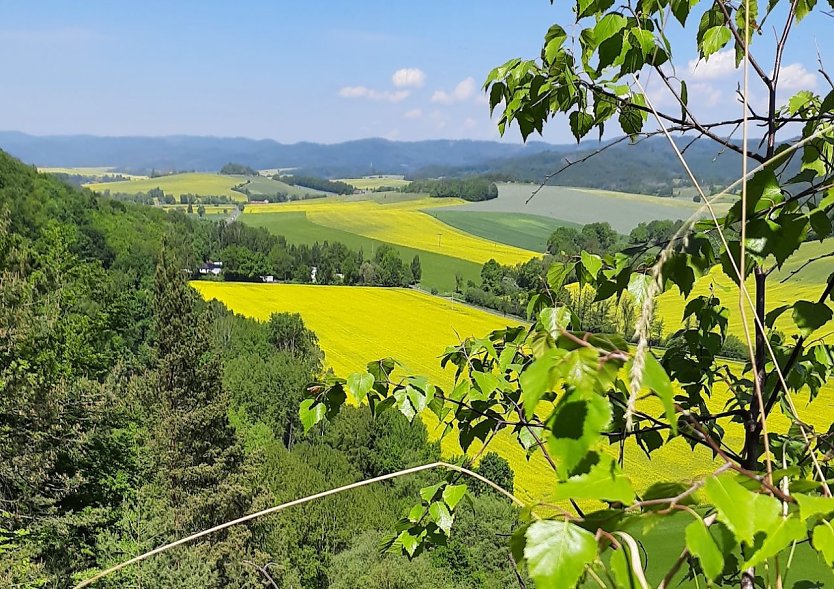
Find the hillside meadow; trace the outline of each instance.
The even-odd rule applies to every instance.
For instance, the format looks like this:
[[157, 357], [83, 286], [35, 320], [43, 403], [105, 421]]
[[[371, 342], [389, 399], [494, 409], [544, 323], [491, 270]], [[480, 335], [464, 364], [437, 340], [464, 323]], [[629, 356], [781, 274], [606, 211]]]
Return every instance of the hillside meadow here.
[[248, 190], [251, 197], [254, 199], [265, 196], [274, 196], [279, 193], [300, 198], [308, 197], [312, 195], [321, 196], [332, 194], [318, 190], [301, 186], [295, 186], [269, 177], [259, 176], [250, 177], [240, 176], [234, 176], [238, 181], [241, 190]]
[[549, 238], [555, 229], [562, 226], [581, 228], [581, 225], [539, 215], [513, 213], [465, 211], [445, 209], [426, 209], [426, 213], [446, 224], [476, 236], [533, 251], [545, 252]]
[[119, 182], [92, 183], [85, 185], [92, 190], [100, 192], [108, 190], [112, 193], [119, 193], [136, 194], [158, 188], [175, 197], [185, 194], [195, 194], [199, 196], [226, 196], [236, 201], [246, 201], [245, 195], [231, 189], [243, 181], [242, 177], [238, 177], [207, 173], [184, 173], [150, 178], [145, 178]]
[[439, 199], [426, 197], [382, 204], [372, 200], [346, 201], [334, 199], [325, 202], [311, 201], [252, 206], [245, 208], [244, 217], [266, 213], [281, 213], [303, 211], [308, 219], [315, 224], [359, 235], [395, 245], [409, 247], [482, 264], [493, 258], [503, 264], [516, 264], [525, 262], [538, 254], [532, 251], [480, 238], [445, 224], [425, 213], [422, 209], [460, 206], [463, 201], [456, 199]]
[[385, 187], [388, 188], [399, 188], [403, 186], [407, 186], [410, 182], [401, 176], [369, 176], [360, 178], [345, 178], [338, 180], [352, 186], [358, 190], [374, 190]]
[[666, 219], [670, 220], [687, 219], [699, 211], [700, 205], [689, 199], [669, 198], [581, 188], [570, 188], [559, 186], [545, 186], [530, 200], [531, 195], [539, 187], [533, 184], [510, 183], [498, 185], [500, 194], [496, 199], [474, 203], [467, 203], [457, 211], [520, 213], [544, 216], [571, 223], [584, 224], [607, 221], [619, 232], [626, 234], [641, 222]]
[[460, 275], [465, 283], [471, 280], [476, 283], [480, 281], [481, 265], [468, 260], [400, 245], [392, 245], [385, 242], [312, 222], [304, 211], [294, 211], [277, 213], [243, 214], [239, 220], [254, 227], [262, 227], [274, 234], [284, 236], [288, 243], [312, 245], [317, 242], [339, 242], [355, 250], [361, 249], [366, 256], [371, 257], [380, 246], [389, 245], [398, 251], [402, 260], [409, 264], [415, 255], [420, 257], [422, 273], [420, 283], [423, 289], [436, 289], [440, 292], [453, 292], [456, 285], [456, 275]]
[[[316, 332], [326, 356], [326, 365], [341, 377], [362, 370], [368, 361], [388, 356], [402, 360], [413, 373], [426, 375], [447, 386], [453, 381], [453, 373], [440, 369], [439, 358], [445, 348], [470, 335], [482, 336], [491, 331], [517, 322], [472, 307], [407, 289], [296, 285], [287, 284], [275, 285], [206, 282], [191, 282], [205, 299], [216, 298], [238, 313], [265, 321], [274, 312], [299, 312], [308, 326]], [[694, 477], [713, 468], [713, 458], [702, 447], [693, 451], [682, 439], [676, 439], [648, 459], [634, 444], [628, 444], [625, 461], [635, 486], [643, 489], [656, 481], [674, 478], [684, 471]], [[501, 433], [491, 442], [490, 447], [508, 460], [516, 474], [517, 494], [525, 501], [546, 501], [552, 493], [552, 478], [549, 467], [538, 453], [528, 460], [523, 450], [509, 434]], [[834, 413], [831, 391], [826, 391], [810, 408], [798, 399], [797, 404], [802, 415], [821, 428]], [[460, 447], [450, 438], [443, 441], [443, 451], [446, 456], [460, 455]], [[741, 431], [731, 426], [726, 437], [733, 446], [741, 441]], [[719, 389], [713, 399], [714, 409], [720, 409], [726, 399], [726, 391]], [[643, 400], [641, 408], [657, 415], [661, 408], [651, 400]], [[438, 437], [437, 423], [429, 419], [427, 423], [431, 437]], [[779, 424], [782, 417], [774, 415], [773, 424]]]

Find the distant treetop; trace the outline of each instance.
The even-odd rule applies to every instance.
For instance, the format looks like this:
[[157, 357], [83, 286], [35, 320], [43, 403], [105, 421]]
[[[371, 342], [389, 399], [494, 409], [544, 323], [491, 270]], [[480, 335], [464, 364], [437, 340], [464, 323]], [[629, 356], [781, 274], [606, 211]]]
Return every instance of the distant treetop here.
[[255, 176], [259, 175], [259, 172], [246, 165], [231, 162], [226, 164], [221, 168], [220, 173], [226, 175], [236, 175]]

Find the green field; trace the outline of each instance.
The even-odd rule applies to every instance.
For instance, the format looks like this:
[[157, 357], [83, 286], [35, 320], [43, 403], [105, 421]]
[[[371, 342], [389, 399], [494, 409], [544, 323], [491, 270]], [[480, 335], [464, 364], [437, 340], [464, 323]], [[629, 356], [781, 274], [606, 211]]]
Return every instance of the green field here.
[[291, 196], [302, 197], [313, 195], [330, 195], [330, 193], [300, 186], [295, 186], [263, 176], [250, 177], [238, 176], [234, 176], [242, 186], [240, 190], [248, 189], [252, 198], [256, 199], [260, 196], [273, 196], [278, 193], [283, 193]]
[[95, 191], [101, 192], [108, 190], [112, 193], [123, 193], [132, 194], [145, 193], [154, 188], [161, 188], [165, 193], [178, 197], [184, 194], [194, 194], [200, 196], [226, 196], [237, 201], [246, 201], [245, 195], [231, 189], [241, 183], [241, 178], [209, 173], [185, 173], [158, 177], [118, 182], [96, 183], [88, 184], [87, 187]]
[[39, 167], [38, 171], [44, 173], [59, 174], [76, 175], [99, 178], [106, 176], [118, 175], [135, 179], [142, 179], [147, 178], [147, 176], [124, 173], [115, 171], [113, 167]]
[[[340, 242], [352, 249], [362, 249], [367, 257], [372, 256], [374, 251], [382, 245], [391, 245], [384, 242], [338, 229], [316, 224], [309, 220], [303, 210], [294, 212], [278, 213], [243, 214], [239, 219], [248, 225], [265, 228], [277, 235], [283, 235], [289, 243], [302, 244], [312, 244], [316, 242], [330, 241]], [[480, 282], [481, 265], [458, 258], [398, 245], [392, 245], [399, 252], [403, 260], [409, 263], [415, 255], [419, 255], [422, 267], [421, 285], [427, 289], [435, 288], [441, 292], [452, 292], [455, 287], [455, 275], [460, 272], [465, 282], [469, 280]]]
[[557, 220], [550, 217], [520, 213], [481, 212], [437, 209], [425, 211], [430, 215], [453, 227], [480, 237], [538, 252], [545, 251], [548, 239], [553, 231], [560, 226], [581, 227], [577, 224]]
[[528, 204], [527, 201], [537, 186], [530, 184], [500, 184], [498, 198], [487, 201], [465, 204], [456, 211], [519, 213], [550, 217], [561, 221], [584, 225], [593, 222], [608, 221], [615, 230], [626, 234], [639, 223], [659, 219], [686, 219], [698, 212], [700, 206], [689, 199], [677, 199], [556, 186], [545, 186]]
[[339, 181], [349, 184], [359, 190], [374, 190], [383, 187], [388, 187], [397, 188], [408, 185], [410, 181], [406, 180], [401, 176], [370, 176], [361, 178], [350, 178], [340, 179]]

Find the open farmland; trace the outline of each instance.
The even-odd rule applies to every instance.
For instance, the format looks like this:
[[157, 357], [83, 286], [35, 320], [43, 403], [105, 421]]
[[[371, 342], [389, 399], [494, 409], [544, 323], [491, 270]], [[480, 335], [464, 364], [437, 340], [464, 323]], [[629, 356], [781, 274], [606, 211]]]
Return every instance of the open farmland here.
[[421, 210], [426, 208], [455, 206], [463, 202], [456, 199], [437, 199], [425, 198], [385, 204], [369, 201], [344, 202], [340, 201], [319, 202], [313, 201], [247, 207], [243, 216], [296, 211], [304, 211], [311, 222], [320, 225], [389, 243], [467, 260], [481, 264], [493, 258], [504, 264], [515, 264], [524, 262], [537, 255], [535, 252], [480, 238], [446, 225]]
[[548, 239], [556, 228], [562, 226], [581, 227], [577, 224], [558, 220], [551, 217], [519, 213], [482, 212], [441, 209], [428, 209], [427, 213], [446, 224], [471, 234], [487, 239], [533, 251], [544, 252], [546, 248]]
[[375, 190], [383, 187], [398, 188], [408, 185], [410, 181], [406, 180], [401, 176], [371, 176], [360, 178], [347, 178], [338, 180], [350, 185], [359, 190]]
[[111, 167], [39, 167], [38, 171], [44, 173], [59, 174], [76, 175], [99, 178], [106, 176], [118, 175], [134, 179], [142, 179], [147, 178], [147, 176], [131, 174], [116, 171]]
[[[295, 285], [273, 285], [203, 282], [192, 282], [193, 286], [207, 299], [216, 298], [238, 313], [264, 320], [273, 312], [298, 312], [316, 333], [326, 354], [326, 362], [340, 377], [362, 369], [368, 361], [387, 356], [393, 356], [406, 362], [409, 370], [447, 384], [452, 383], [453, 372], [440, 370], [438, 358], [446, 346], [458, 342], [458, 336], [482, 335], [513, 322], [480, 310], [406, 289]], [[629, 446], [626, 456], [626, 468], [637, 487], [644, 488], [653, 482], [688, 471], [693, 477], [710, 469], [710, 455], [700, 448], [694, 451], [678, 438], [656, 453], [650, 462], [635, 446]], [[510, 434], [501, 434], [492, 441], [491, 448], [509, 460], [515, 472], [519, 497], [529, 500], [545, 500], [551, 492], [552, 476], [541, 455], [536, 455], [528, 462], [524, 452]], [[814, 405], [815, 412], [800, 406], [803, 417], [807, 413], [812, 422], [821, 423], [833, 412], [829, 395], [822, 395]], [[449, 438], [444, 441], [443, 450], [447, 457], [461, 452], [458, 446]], [[652, 400], [641, 401], [643, 409], [656, 413], [660, 410]], [[740, 439], [740, 433], [729, 430], [728, 435], [734, 444]], [[724, 398], [719, 393], [714, 400], [717, 407], [723, 404]], [[436, 437], [439, 432], [428, 422], [430, 433]]]
[[184, 194], [195, 194], [199, 196], [225, 196], [238, 201], [246, 201], [246, 196], [231, 189], [241, 183], [241, 178], [209, 173], [184, 173], [150, 178], [118, 182], [92, 183], [86, 186], [92, 190], [101, 192], [107, 190], [113, 193], [120, 193], [134, 194], [143, 193], [155, 188], [161, 188], [165, 193], [178, 197]]
[[238, 181], [241, 190], [248, 190], [251, 197], [254, 199], [265, 196], [272, 196], [281, 193], [301, 198], [313, 195], [322, 196], [331, 195], [329, 193], [314, 189], [301, 186], [294, 186], [268, 177], [260, 176], [251, 177], [239, 176], [234, 176]]
[[526, 203], [537, 186], [530, 184], [499, 184], [499, 197], [488, 201], [467, 204], [456, 210], [483, 212], [521, 213], [551, 217], [562, 221], [584, 225], [592, 222], [607, 221], [619, 232], [627, 233], [639, 223], [659, 219], [687, 219], [699, 210], [699, 205], [688, 199], [677, 199], [556, 186], [545, 186], [530, 202]]
[[[311, 244], [318, 242], [339, 242], [355, 250], [361, 249], [367, 257], [371, 257], [380, 246], [391, 245], [381, 241], [345, 231], [313, 223], [304, 211], [279, 213], [244, 214], [239, 219], [252, 226], [265, 228], [274, 234], [284, 236], [290, 244]], [[441, 292], [452, 292], [456, 285], [456, 274], [460, 274], [466, 282], [470, 280], [476, 283], [480, 281], [481, 265], [470, 261], [405, 246], [393, 245], [405, 263], [410, 263], [415, 255], [420, 257], [422, 271], [421, 286], [426, 289], [436, 289]]]

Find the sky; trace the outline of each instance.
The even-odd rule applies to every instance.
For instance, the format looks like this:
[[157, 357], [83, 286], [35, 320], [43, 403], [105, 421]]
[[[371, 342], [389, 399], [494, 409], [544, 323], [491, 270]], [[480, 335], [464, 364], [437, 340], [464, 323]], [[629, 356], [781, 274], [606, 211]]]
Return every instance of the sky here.
[[[567, 1], [527, 0], [426, 0], [407, 2], [387, 0], [223, 1], [44, 1], [4, 3], [0, 31], [0, 66], [4, 82], [0, 98], [0, 129], [36, 134], [155, 135], [187, 134], [330, 143], [369, 137], [409, 140], [442, 138], [499, 139], [495, 120], [491, 120], [481, 86], [490, 69], [513, 57], [536, 58], [549, 25], [573, 23]], [[738, 115], [741, 108], [733, 103], [733, 81], [738, 79], [729, 52], [715, 56], [707, 63], [697, 64], [694, 40], [676, 29], [670, 36], [680, 44], [674, 66], [690, 81], [689, 96], [699, 98], [704, 116]], [[817, 73], [817, 48], [834, 69], [834, 18], [817, 15], [796, 25], [785, 59], [785, 86], [823, 91], [824, 81]], [[556, 144], [573, 141], [564, 120], [548, 125], [543, 138]], [[779, 21], [773, 18], [753, 47], [767, 50]], [[672, 104], [649, 77], [650, 93], [659, 107]], [[520, 141], [518, 131], [512, 130], [503, 140]], [[764, 98], [754, 90], [754, 101]]]

